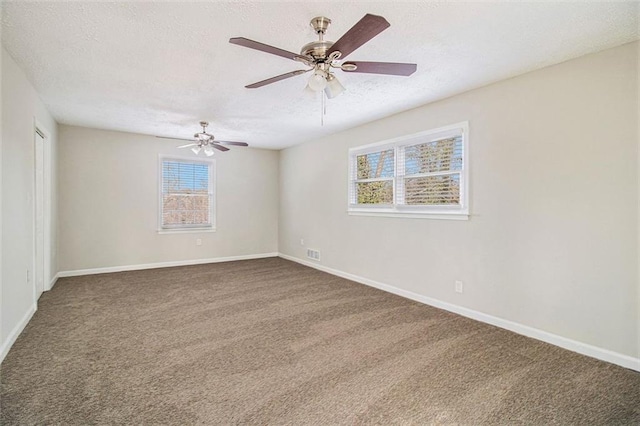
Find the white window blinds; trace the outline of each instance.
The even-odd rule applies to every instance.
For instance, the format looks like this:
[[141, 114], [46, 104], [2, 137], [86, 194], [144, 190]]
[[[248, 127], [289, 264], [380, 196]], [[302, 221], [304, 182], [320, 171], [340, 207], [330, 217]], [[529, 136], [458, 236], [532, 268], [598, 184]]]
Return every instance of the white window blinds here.
[[212, 163], [205, 162], [169, 159], [161, 159], [161, 228], [212, 228], [213, 194]]
[[460, 181], [463, 165], [463, 151], [462, 134], [453, 137], [410, 146], [402, 147], [404, 158], [398, 173], [402, 180], [399, 186], [399, 198], [403, 199], [406, 205], [460, 205]]
[[350, 171], [349, 210], [387, 213], [391, 212], [412, 213], [468, 213], [467, 154], [468, 123], [460, 124], [404, 137], [388, 143], [383, 142], [350, 150]]

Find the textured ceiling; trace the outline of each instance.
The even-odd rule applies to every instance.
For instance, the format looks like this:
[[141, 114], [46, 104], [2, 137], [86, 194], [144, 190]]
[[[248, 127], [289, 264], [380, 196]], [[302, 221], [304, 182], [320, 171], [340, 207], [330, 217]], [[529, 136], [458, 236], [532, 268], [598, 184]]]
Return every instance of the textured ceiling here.
[[[188, 137], [198, 130], [197, 121], [207, 119], [218, 140], [245, 140], [255, 147], [279, 149], [326, 135], [461, 92], [579, 56], [638, 39], [638, 3], [567, 3], [545, 2], [452, 3], [410, 2], [200, 2], [196, 3], [142, 2], [42, 2], [2, 2], [2, 43], [28, 75], [56, 120], [61, 123], [163, 136]], [[244, 89], [246, 84], [305, 67], [297, 62], [227, 43], [230, 37], [242, 36], [297, 53], [304, 43], [317, 39], [308, 23], [313, 16], [324, 15], [333, 21], [326, 38], [335, 41], [367, 12], [384, 16], [392, 26], [349, 56], [349, 60], [404, 62], [417, 62], [419, 71], [409, 77], [385, 76], [337, 72], [347, 92], [328, 102], [322, 127], [320, 99], [303, 91], [308, 74], [256, 89]]]

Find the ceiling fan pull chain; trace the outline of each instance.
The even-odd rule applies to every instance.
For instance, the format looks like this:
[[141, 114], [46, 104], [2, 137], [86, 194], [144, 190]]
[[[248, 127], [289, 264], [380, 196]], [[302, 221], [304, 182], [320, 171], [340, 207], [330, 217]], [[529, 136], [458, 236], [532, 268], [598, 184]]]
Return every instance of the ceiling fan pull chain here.
[[320, 92], [321, 102], [321, 126], [325, 125], [324, 124], [324, 117], [326, 114], [326, 105], [324, 91], [322, 91]]

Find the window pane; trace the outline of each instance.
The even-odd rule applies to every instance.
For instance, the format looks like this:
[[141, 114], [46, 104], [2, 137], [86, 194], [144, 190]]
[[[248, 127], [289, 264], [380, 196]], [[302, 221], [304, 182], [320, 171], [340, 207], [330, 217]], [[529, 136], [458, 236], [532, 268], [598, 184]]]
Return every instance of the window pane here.
[[174, 193], [178, 192], [191, 193], [207, 193], [209, 182], [209, 165], [200, 163], [192, 163], [173, 161], [163, 161], [163, 192], [170, 192]]
[[201, 211], [195, 211], [194, 214], [194, 223], [199, 224], [206, 224], [209, 222], [208, 213], [200, 210]]
[[434, 176], [414, 178], [405, 178], [405, 203], [408, 205], [455, 205], [460, 204], [460, 175], [456, 173], [451, 175]]
[[462, 170], [463, 147], [462, 140], [462, 136], [411, 146], [405, 148], [405, 175], [447, 171]]
[[360, 155], [357, 156], [357, 179], [368, 179], [386, 177], [393, 177], [394, 173], [394, 151], [391, 149], [384, 151]]
[[210, 225], [210, 198], [209, 177], [210, 165], [197, 162], [166, 160], [162, 163], [162, 226], [177, 226]]
[[361, 182], [357, 183], [357, 204], [393, 204], [393, 181], [376, 181], [374, 182]]
[[183, 195], [168, 195], [163, 198], [163, 225], [196, 225], [198, 224], [209, 225], [209, 195], [203, 195], [187, 196]]

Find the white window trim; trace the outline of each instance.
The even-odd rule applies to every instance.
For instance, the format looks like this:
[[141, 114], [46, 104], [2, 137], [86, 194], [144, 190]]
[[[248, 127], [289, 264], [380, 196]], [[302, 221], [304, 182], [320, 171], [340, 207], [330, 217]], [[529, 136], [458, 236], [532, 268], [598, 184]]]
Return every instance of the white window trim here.
[[[216, 190], [216, 184], [217, 180], [216, 175], [215, 159], [208, 159], [169, 155], [158, 155], [158, 207], [157, 218], [158, 222], [157, 233], [162, 234], [199, 233], [212, 232], [216, 232], [216, 211], [217, 207]], [[196, 163], [200, 163], [208, 165], [210, 170], [209, 177], [209, 187], [211, 200], [213, 204], [210, 210], [210, 226], [202, 226], [198, 225], [188, 226], [162, 227], [162, 215], [163, 207], [162, 203], [163, 197], [162, 185], [163, 181], [163, 170], [162, 163], [167, 160], [171, 160]]]
[[[349, 172], [347, 177], [348, 185], [347, 214], [355, 216], [369, 216], [461, 220], [469, 220], [469, 164], [468, 159], [469, 151], [468, 147], [469, 141], [469, 123], [466, 121], [450, 125], [357, 147], [349, 148], [348, 157]], [[398, 148], [435, 141], [459, 134], [462, 131], [463, 149], [463, 168], [461, 172], [460, 206], [409, 206], [396, 204], [396, 178], [400, 161]], [[394, 178], [386, 178], [394, 181], [394, 205], [359, 205], [351, 204], [351, 200], [355, 190], [355, 181], [351, 179], [356, 156], [382, 150], [386, 148], [394, 150]], [[418, 138], [422, 139], [412, 144], [410, 141]]]

